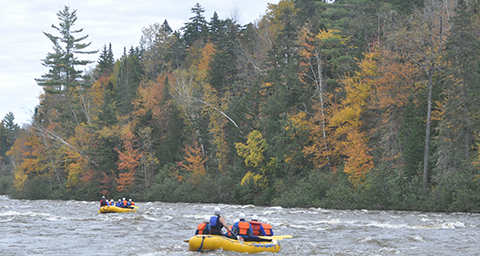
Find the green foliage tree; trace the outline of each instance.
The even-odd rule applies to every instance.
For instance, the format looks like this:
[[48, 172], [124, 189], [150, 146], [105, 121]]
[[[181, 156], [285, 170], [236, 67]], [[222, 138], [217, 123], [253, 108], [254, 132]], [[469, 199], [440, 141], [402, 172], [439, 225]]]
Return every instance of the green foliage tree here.
[[183, 38], [182, 36], [183, 41], [187, 47], [191, 46], [197, 41], [201, 41], [202, 45], [206, 41], [204, 40], [208, 39], [209, 30], [208, 29], [208, 24], [203, 14], [205, 10], [198, 2], [191, 8], [191, 12], [195, 15], [193, 17], [189, 18], [190, 22], [185, 23], [185, 25], [182, 29], [183, 33]]
[[443, 176], [453, 172], [462, 172], [473, 169], [472, 163], [476, 155], [477, 148], [475, 135], [479, 132], [479, 124], [478, 117], [480, 113], [480, 109], [477, 101], [477, 97], [480, 93], [480, 87], [478, 83], [480, 76], [479, 63], [479, 55], [480, 43], [478, 33], [479, 24], [478, 20], [480, 17], [477, 13], [480, 8], [480, 4], [476, 2], [469, 6], [463, 0], [459, 0], [456, 10], [456, 15], [452, 17], [453, 25], [448, 40], [445, 60], [449, 62], [448, 75], [445, 84], [444, 93], [445, 97], [443, 102], [442, 117], [438, 127], [439, 133], [436, 141], [437, 145], [435, 169], [438, 177], [444, 180]]
[[[54, 52], [47, 54], [46, 58], [42, 60], [42, 65], [50, 69], [47, 74], [42, 75], [42, 78], [36, 79], [38, 85], [42, 86], [49, 101], [57, 103], [49, 105], [44, 105], [47, 109], [43, 108], [42, 111], [51, 111], [47, 108], [54, 108], [59, 115], [59, 120], [72, 132], [75, 126], [86, 121], [79, 110], [78, 97], [80, 88], [85, 88], [89, 86], [87, 77], [83, 76], [83, 70], [77, 68], [82, 67], [93, 62], [88, 60], [80, 60], [77, 55], [80, 54], [92, 54], [98, 51], [88, 51], [84, 50], [92, 43], [82, 43], [88, 36], [87, 35], [76, 38], [75, 34], [83, 32], [83, 29], [74, 30], [73, 28], [77, 19], [76, 10], [71, 11], [69, 6], [65, 6], [63, 10], [58, 12], [57, 16], [60, 21], [59, 26], [51, 25], [61, 36], [56, 36], [52, 34], [43, 32], [52, 43]], [[49, 115], [49, 119], [54, 118]]]
[[97, 79], [101, 76], [106, 75], [104, 76], [109, 76], [113, 71], [115, 61], [112, 49], [111, 43], [109, 43], [108, 50], [105, 44], [104, 47], [101, 53], [100, 54], [98, 62], [98, 68], [97, 66], [99, 76], [95, 78]]

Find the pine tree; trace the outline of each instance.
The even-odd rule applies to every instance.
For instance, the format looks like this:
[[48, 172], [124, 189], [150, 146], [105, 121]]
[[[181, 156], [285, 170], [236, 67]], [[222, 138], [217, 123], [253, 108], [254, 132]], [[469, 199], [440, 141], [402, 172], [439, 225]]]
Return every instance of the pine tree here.
[[205, 11], [203, 7], [198, 3], [197, 3], [191, 8], [191, 12], [195, 15], [193, 17], [189, 18], [190, 22], [186, 23], [182, 29], [184, 33], [183, 34], [183, 41], [187, 47], [191, 46], [198, 40], [204, 43], [208, 36], [208, 25], [206, 20], [203, 14]]
[[103, 75], [108, 76], [112, 73], [114, 65], [115, 60], [113, 55], [111, 43], [109, 43], [109, 45], [108, 50], [105, 44], [104, 47], [99, 57], [98, 64], [98, 71], [101, 77]]
[[[83, 75], [83, 71], [77, 67], [82, 67], [93, 62], [88, 60], [79, 60], [77, 54], [92, 54], [98, 51], [84, 51], [92, 43], [83, 43], [81, 42], [89, 36], [87, 35], [76, 38], [74, 35], [83, 31], [83, 29], [75, 30], [73, 28], [77, 19], [76, 10], [72, 11], [66, 5], [64, 9], [56, 14], [60, 21], [59, 26], [51, 25], [61, 36], [56, 36], [49, 33], [43, 32], [53, 44], [54, 53], [47, 53], [46, 58], [42, 60], [42, 64], [50, 70], [39, 79], [36, 79], [38, 85], [42, 86], [46, 93], [45, 98], [41, 104], [43, 108], [39, 108], [43, 115], [43, 120], [48, 119], [54, 119], [58, 118], [71, 133], [74, 128], [73, 127], [85, 121], [81, 113], [77, 97], [80, 89], [90, 86], [88, 82], [87, 76]], [[48, 112], [53, 113], [51, 109], [55, 109], [58, 117], [46, 114]]]
[[56, 93], [65, 92], [68, 88], [72, 88], [78, 86], [87, 86], [82, 81], [83, 76], [82, 75], [83, 71], [76, 68], [92, 63], [92, 61], [86, 60], [79, 60], [76, 54], [93, 54], [98, 51], [84, 51], [91, 43], [80, 43], [89, 36], [88, 35], [77, 38], [74, 37], [75, 34], [83, 32], [83, 29], [73, 30], [73, 27], [77, 19], [76, 10], [70, 11], [69, 7], [65, 6], [64, 10], [57, 13], [57, 17], [60, 19], [59, 27], [52, 25], [52, 27], [60, 33], [61, 37], [44, 32], [44, 33], [54, 45], [54, 53], [48, 53], [46, 58], [42, 61], [44, 66], [50, 68], [49, 72], [40, 79], [36, 79], [38, 84], [44, 88], [47, 92]]
[[448, 71], [448, 77], [444, 92], [446, 96], [442, 115], [443, 117], [439, 124], [438, 149], [436, 156], [435, 170], [439, 173], [444, 173], [450, 171], [456, 171], [465, 170], [464, 164], [472, 163], [472, 157], [476, 157], [475, 150], [476, 135], [479, 131], [479, 126], [478, 117], [480, 113], [480, 109], [478, 105], [478, 96], [480, 93], [480, 86], [477, 84], [480, 79], [479, 61], [480, 53], [479, 55], [480, 43], [478, 33], [478, 28], [474, 23], [474, 16], [480, 6], [478, 1], [468, 8], [464, 0], [459, 0], [456, 10], [456, 15], [452, 18], [453, 22], [453, 26], [451, 30], [451, 34], [448, 38], [446, 59], [450, 64]]
[[303, 161], [303, 159], [290, 159], [288, 163], [286, 161], [300, 146], [301, 141], [291, 139], [295, 130], [289, 129], [288, 116], [293, 115], [302, 110], [309, 110], [311, 106], [311, 96], [314, 91], [306, 88], [301, 82], [299, 78], [300, 71], [298, 63], [300, 62], [298, 38], [295, 11], [293, 7], [293, 3], [287, 3], [278, 10], [279, 14], [279, 19], [282, 29], [278, 34], [268, 55], [265, 63], [268, 68], [267, 72], [264, 78], [264, 83], [259, 93], [262, 99], [261, 116], [259, 123], [261, 131], [269, 145], [269, 150], [267, 158], [272, 157], [278, 159], [279, 166], [277, 170], [282, 170], [277, 175], [281, 176], [285, 175], [287, 171], [291, 174], [301, 170], [303, 165], [296, 162]]

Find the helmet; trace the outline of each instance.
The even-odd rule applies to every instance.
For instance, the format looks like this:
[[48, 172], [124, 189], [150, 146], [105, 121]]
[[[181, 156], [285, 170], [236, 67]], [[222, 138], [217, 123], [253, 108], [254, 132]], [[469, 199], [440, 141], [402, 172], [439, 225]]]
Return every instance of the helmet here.
[[251, 219], [251, 220], [258, 221], [258, 216], [257, 215], [253, 215]]
[[113, 202], [115, 200], [112, 199], [109, 201]]
[[123, 198], [122, 201], [123, 199], [123, 201], [127, 199]]
[[216, 207], [214, 211], [215, 213], [215, 215], [219, 215], [221, 211], [219, 207]]
[[244, 221], [245, 217], [245, 214], [244, 213], [240, 213], [239, 215], [239, 219], [242, 220], [243, 219]]
[[236, 223], [240, 221], [237, 217], [234, 221], [234, 223]]
[[122, 199], [118, 199], [119, 203], [121, 200]]
[[105, 198], [105, 196], [102, 196], [102, 198]]
[[206, 216], [208, 217], [205, 217], [204, 222], [205, 223], [209, 223], [210, 221], [210, 217]]
[[268, 223], [267, 219], [262, 219], [262, 223]]
[[129, 199], [130, 202], [133, 200]]

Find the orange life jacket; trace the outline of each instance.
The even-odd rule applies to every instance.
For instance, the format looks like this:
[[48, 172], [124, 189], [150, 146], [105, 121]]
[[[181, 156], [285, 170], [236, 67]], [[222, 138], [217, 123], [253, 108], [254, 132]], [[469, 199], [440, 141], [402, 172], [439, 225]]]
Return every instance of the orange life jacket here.
[[206, 225], [206, 223], [201, 223], [197, 226], [198, 234], [201, 235], [202, 235], [205, 229]]
[[254, 220], [250, 221], [250, 223], [252, 230], [252, 234], [253, 236], [257, 236], [261, 235], [260, 230], [261, 223], [257, 221], [252, 221]]
[[266, 223], [263, 223], [261, 224], [264, 229], [264, 230], [266, 234], [266, 236], [271, 236], [272, 234], [271, 229], [272, 231], [272, 228], [270, 224]]
[[238, 224], [239, 231], [238, 231], [240, 235], [252, 235], [250, 234], [249, 233], [250, 224], [247, 222], [240, 221]]
[[232, 225], [228, 227], [230, 228], [229, 229], [230, 231], [227, 232], [230, 237], [232, 235], [231, 231], [232, 231], [233, 225]]
[[131, 205], [135, 205], [136, 204], [132, 201], [131, 200]]
[[128, 201], [124, 200], [123, 203], [124, 206], [127, 206], [128, 205]]

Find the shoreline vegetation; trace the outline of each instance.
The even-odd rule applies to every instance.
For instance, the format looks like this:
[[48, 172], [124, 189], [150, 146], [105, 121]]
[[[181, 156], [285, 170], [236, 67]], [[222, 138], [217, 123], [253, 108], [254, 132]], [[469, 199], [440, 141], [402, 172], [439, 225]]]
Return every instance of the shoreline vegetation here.
[[[113, 56], [110, 44], [99, 51], [89, 49], [88, 28], [76, 28], [75, 22], [82, 14], [67, 6], [58, 12], [59, 24], [44, 32], [54, 47], [39, 64], [48, 68], [47, 72], [35, 81], [44, 89], [30, 123], [19, 128], [12, 113], [7, 114], [0, 124], [0, 193], [20, 199], [97, 200], [102, 196], [131, 197], [138, 201], [245, 204], [268, 206], [451, 212], [480, 212], [480, 108], [478, 104], [480, 89], [480, 1], [455, 1], [385, 0], [305, 1], [283, 0], [268, 6], [266, 13], [257, 21], [240, 25], [233, 19], [220, 19], [216, 13], [208, 20], [200, 3], [191, 7], [192, 16], [179, 31], [172, 31], [167, 20], [143, 28], [139, 46], [128, 47], [118, 59]], [[100, 56], [92, 69], [84, 70], [91, 61], [81, 60], [85, 53]]]

